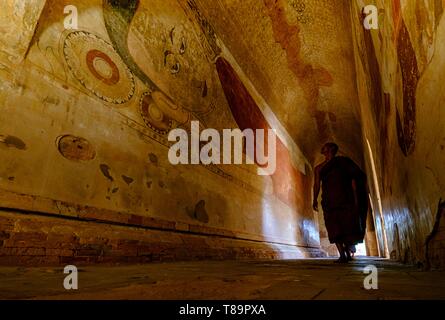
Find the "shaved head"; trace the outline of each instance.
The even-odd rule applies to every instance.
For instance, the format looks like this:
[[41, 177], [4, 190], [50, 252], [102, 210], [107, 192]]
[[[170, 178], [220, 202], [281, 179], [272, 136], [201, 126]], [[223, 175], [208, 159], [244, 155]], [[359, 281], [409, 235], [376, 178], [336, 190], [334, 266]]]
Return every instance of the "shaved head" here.
[[334, 157], [337, 153], [339, 149], [338, 145], [332, 142], [328, 142], [330, 143], [327, 143], [323, 146], [322, 151], [323, 155], [326, 151], [328, 151], [334, 155]]

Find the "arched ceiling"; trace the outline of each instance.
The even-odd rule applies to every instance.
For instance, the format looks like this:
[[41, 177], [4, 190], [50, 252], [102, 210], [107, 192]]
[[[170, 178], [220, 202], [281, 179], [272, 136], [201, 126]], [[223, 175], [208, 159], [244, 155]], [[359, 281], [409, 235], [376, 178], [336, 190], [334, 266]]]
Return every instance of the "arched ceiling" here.
[[317, 161], [320, 147], [326, 140], [335, 140], [346, 153], [359, 161], [361, 157], [361, 133], [358, 117], [358, 101], [356, 90], [355, 73], [349, 2], [344, 0], [323, 0], [319, 1], [297, 0], [218, 0], [214, 1], [196, 0], [196, 4], [206, 17], [218, 36], [234, 57], [252, 83], [265, 100], [310, 162]]

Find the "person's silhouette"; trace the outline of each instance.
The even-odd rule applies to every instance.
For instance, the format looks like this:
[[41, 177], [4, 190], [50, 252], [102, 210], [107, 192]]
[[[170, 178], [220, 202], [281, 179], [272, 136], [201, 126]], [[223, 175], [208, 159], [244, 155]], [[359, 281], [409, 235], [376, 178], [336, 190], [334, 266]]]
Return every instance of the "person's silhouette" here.
[[338, 262], [344, 263], [352, 260], [351, 253], [351, 246], [364, 241], [366, 216], [368, 209], [368, 198], [366, 184], [366, 175], [350, 158], [337, 156], [338, 148], [336, 144], [331, 142], [324, 145], [321, 152], [325, 157], [325, 161], [315, 168], [313, 209], [318, 212], [318, 195], [322, 187], [322, 206], [324, 217], [329, 239], [331, 243], [335, 243], [340, 255]]

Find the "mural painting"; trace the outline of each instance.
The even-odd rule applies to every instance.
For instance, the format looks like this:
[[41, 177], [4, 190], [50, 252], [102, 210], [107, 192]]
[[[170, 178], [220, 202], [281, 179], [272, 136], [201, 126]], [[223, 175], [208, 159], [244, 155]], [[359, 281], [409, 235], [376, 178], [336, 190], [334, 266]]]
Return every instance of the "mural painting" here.
[[[253, 99], [229, 63], [224, 58], [219, 58], [216, 63], [221, 82], [233, 114], [240, 129], [244, 130], [249, 128], [254, 129], [270, 129], [269, 125]], [[290, 159], [289, 152], [282, 142], [278, 137], [276, 149], [277, 167], [275, 172], [272, 176], [274, 194], [282, 201], [292, 207], [297, 208], [299, 204], [304, 203], [304, 188], [309, 186], [308, 179], [293, 167]], [[265, 141], [267, 147], [267, 138]]]
[[106, 102], [118, 105], [127, 102], [133, 97], [135, 90], [135, 85], [133, 75], [120, 58], [118, 54], [111, 45], [104, 40], [86, 31], [74, 31], [68, 33], [64, 41], [63, 50], [66, 63], [73, 76], [88, 90], [98, 97]]
[[[54, 173], [43, 179], [44, 171], [32, 176], [27, 183], [39, 192], [34, 197], [57, 201], [56, 209], [44, 209], [74, 213], [86, 206], [89, 213], [100, 219], [136, 224], [156, 224], [170, 227], [177, 222], [179, 227], [186, 225], [206, 233], [229, 234], [234, 237], [306, 245], [317, 239], [299, 224], [311, 225], [312, 214], [306, 206], [308, 178], [293, 167], [290, 153], [281, 140], [277, 146], [278, 169], [272, 177], [258, 177], [255, 165], [172, 166], [168, 162], [168, 133], [175, 128], [190, 129], [190, 121], [199, 121], [203, 128], [269, 128], [267, 121], [235, 71], [223, 57], [216, 34], [194, 1], [130, 1], [110, 0], [87, 2], [79, 1], [80, 22], [78, 30], [64, 30], [63, 25], [63, 2], [46, 9], [47, 20], [39, 25], [34, 42], [27, 57], [28, 68], [51, 80], [42, 82], [38, 97], [46, 109], [44, 113], [39, 112], [39, 106], [32, 110], [42, 118], [42, 127], [48, 128], [40, 134], [50, 141], [31, 148], [37, 158], [48, 153], [47, 161], [52, 163]], [[15, 177], [14, 192], [26, 193], [19, 177]], [[244, 108], [256, 116], [247, 121], [238, 114]], [[102, 17], [89, 25], [83, 15]], [[286, 225], [286, 232], [278, 232], [278, 225]], [[66, 188], [59, 188], [61, 181], [66, 183]], [[11, 139], [4, 139], [9, 149]], [[120, 213], [103, 213], [102, 209]], [[230, 86], [234, 88], [234, 95], [230, 95]], [[58, 86], [58, 90], [51, 90], [53, 85]], [[30, 93], [30, 101], [36, 98]], [[241, 207], [244, 215], [238, 215]], [[25, 142], [31, 138], [21, 137]], [[30, 135], [40, 135], [33, 131]]]
[[401, 13], [400, 0], [395, 0], [393, 3], [393, 10], [395, 29], [396, 34], [395, 38], [397, 50], [397, 55], [401, 72], [403, 87], [403, 107], [401, 113], [397, 107], [396, 116], [398, 141], [401, 149], [405, 156], [409, 156], [414, 151], [416, 138], [416, 91], [418, 82], [420, 77], [420, 73], [418, 68], [416, 54], [413, 47], [409, 33]]

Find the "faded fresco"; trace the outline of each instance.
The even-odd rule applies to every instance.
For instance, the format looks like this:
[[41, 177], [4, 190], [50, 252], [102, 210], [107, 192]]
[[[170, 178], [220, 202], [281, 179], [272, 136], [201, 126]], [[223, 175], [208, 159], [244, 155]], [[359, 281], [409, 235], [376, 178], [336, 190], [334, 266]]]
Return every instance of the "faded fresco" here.
[[[4, 63], [0, 69], [1, 88], [0, 155], [0, 182], [2, 207], [6, 207], [67, 216], [85, 217], [122, 223], [127, 215], [131, 225], [146, 225], [228, 236], [232, 238], [301, 246], [290, 254], [305, 256], [306, 251], [319, 248], [317, 222], [309, 206], [310, 171], [300, 170], [308, 166], [287, 147], [291, 143], [281, 136], [278, 148], [278, 170], [274, 176], [257, 176], [257, 165], [196, 165], [172, 166], [168, 160], [168, 132], [176, 127], [190, 130], [190, 121], [199, 121], [203, 128], [255, 128], [272, 127], [245, 86], [246, 77], [239, 75], [224, 56], [220, 41], [194, 0], [184, 1], [80, 1], [47, 1], [24, 61], [18, 64]], [[65, 30], [63, 9], [66, 4], [75, 4], [79, 11], [79, 29]], [[244, 104], [256, 110], [257, 117], [246, 123], [236, 113]], [[226, 82], [228, 74], [239, 83]], [[331, 81], [327, 74], [322, 73], [327, 82]]]
[[[373, 154], [376, 173], [372, 189], [374, 194], [381, 193], [381, 204], [374, 202], [376, 223], [381, 235], [383, 227], [386, 231], [388, 255], [401, 261], [427, 263], [425, 248], [426, 239], [432, 231], [438, 210], [437, 205], [440, 198], [444, 196], [444, 136], [443, 132], [445, 99], [442, 85], [444, 81], [443, 68], [445, 62], [443, 41], [445, 29], [443, 15], [444, 1], [411, 0], [373, 1], [379, 9], [379, 18], [380, 28], [376, 30], [366, 30], [360, 27], [354, 28], [358, 84], [364, 134], [364, 139], [368, 139]], [[355, 1], [352, 10], [352, 18], [358, 21], [364, 19], [361, 10], [365, 1]], [[372, 161], [368, 151], [367, 167], [371, 173]], [[385, 251], [383, 239], [380, 240], [381, 251]]]

